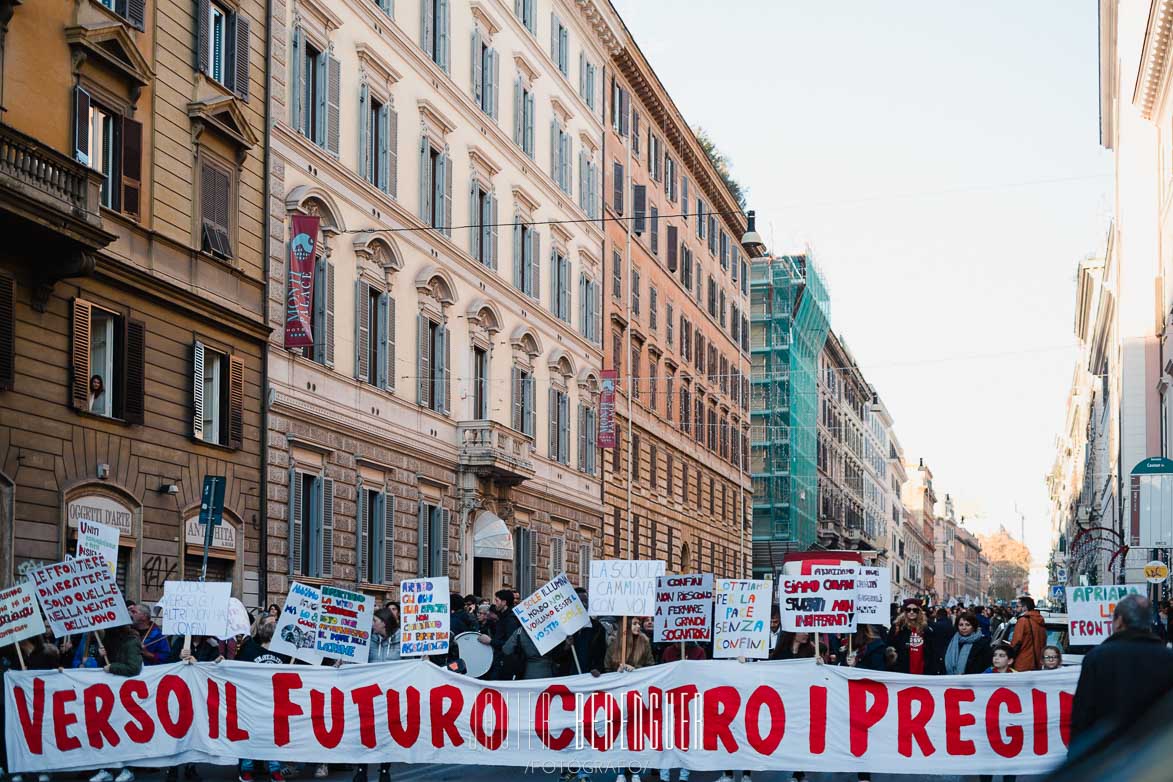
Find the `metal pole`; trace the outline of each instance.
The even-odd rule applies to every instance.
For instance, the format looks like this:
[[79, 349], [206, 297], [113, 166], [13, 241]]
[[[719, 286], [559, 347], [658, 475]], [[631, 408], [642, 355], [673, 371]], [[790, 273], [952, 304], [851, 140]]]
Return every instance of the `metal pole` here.
[[[633, 460], [639, 457], [633, 447], [633, 401], [635, 378], [631, 347], [632, 319], [632, 281], [633, 265], [631, 248], [633, 221], [628, 221], [626, 228], [625, 250], [626, 254], [626, 275], [624, 281], [626, 288], [626, 313], [627, 325], [625, 329], [625, 359], [629, 364], [627, 395], [628, 453], [626, 481], [627, 549], [629, 558], [637, 558], [638, 547], [632, 536], [632, 490]], [[634, 215], [634, 199], [632, 195], [632, 164], [631, 135], [633, 131], [629, 119], [628, 126], [628, 133], [625, 138], [626, 164], [624, 174], [624, 196], [625, 202], [630, 200], [630, 208]], [[625, 628], [624, 639], [629, 629]], [[624, 118], [620, 117], [620, 128]]]

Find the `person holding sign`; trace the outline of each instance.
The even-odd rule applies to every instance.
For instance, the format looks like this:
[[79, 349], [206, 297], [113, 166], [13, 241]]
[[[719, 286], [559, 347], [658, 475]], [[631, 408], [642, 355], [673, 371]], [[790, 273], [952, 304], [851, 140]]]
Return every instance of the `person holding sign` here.
[[894, 670], [904, 673], [923, 674], [929, 672], [927, 662], [927, 641], [932, 632], [923, 611], [921, 600], [913, 598], [903, 600], [902, 613], [894, 623], [888, 639], [888, 645], [896, 648], [897, 658]]
[[[117, 676], [133, 677], [141, 673], [143, 666], [143, 650], [142, 641], [131, 626], [123, 625], [106, 630], [104, 638], [99, 642], [99, 655], [106, 660], [102, 670]], [[130, 767], [122, 767], [116, 777], [108, 769], [101, 769], [90, 778], [89, 782], [134, 782], [135, 776]]]
[[141, 639], [141, 656], [144, 665], [155, 665], [170, 662], [171, 652], [170, 643], [151, 617], [146, 607], [140, 604], [134, 604], [129, 610], [132, 626]]

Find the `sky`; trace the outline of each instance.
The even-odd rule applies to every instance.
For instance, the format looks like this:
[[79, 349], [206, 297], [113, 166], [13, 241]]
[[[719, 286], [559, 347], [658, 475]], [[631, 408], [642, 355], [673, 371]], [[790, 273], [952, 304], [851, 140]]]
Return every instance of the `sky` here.
[[892, 414], [907, 461], [926, 460], [939, 496], [950, 493], [972, 532], [988, 532], [1004, 525], [1020, 540], [1022, 526], [1036, 562], [1031, 591], [1038, 595], [1051, 542], [1045, 476], [1053, 463], [1076, 355], [1073, 321], [1074, 273], [1079, 260], [1102, 252], [1111, 210], [1111, 157], [1098, 143], [1097, 4], [1091, 0], [897, 0], [877, 4], [874, 0], [732, 0], [716, 5], [706, 0], [614, 0], [615, 6], [687, 121], [705, 128], [732, 163], [733, 174], [749, 191], [748, 206], [758, 214], [758, 229], [775, 253], [810, 247], [830, 289], [832, 329], [842, 338]]

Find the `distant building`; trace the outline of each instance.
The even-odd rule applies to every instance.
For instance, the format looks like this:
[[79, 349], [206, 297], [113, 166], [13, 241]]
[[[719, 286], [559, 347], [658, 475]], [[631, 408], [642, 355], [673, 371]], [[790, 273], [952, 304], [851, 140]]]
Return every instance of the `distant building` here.
[[902, 485], [902, 501], [908, 513], [905, 525], [906, 560], [907, 564], [905, 582], [907, 591], [913, 595], [937, 597], [934, 531], [936, 496], [931, 471], [921, 458], [916, 466], [908, 465], [909, 479]]

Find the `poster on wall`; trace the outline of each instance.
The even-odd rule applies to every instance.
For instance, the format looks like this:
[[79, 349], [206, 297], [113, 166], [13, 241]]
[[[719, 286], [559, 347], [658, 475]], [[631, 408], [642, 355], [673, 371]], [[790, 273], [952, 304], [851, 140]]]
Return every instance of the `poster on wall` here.
[[603, 369], [600, 374], [599, 416], [598, 414], [599, 428], [596, 442], [598, 447], [604, 449], [616, 448], [615, 417], [615, 395], [618, 372], [613, 369], [609, 370]]
[[274, 635], [269, 647], [271, 651], [316, 665], [324, 658], [316, 649], [321, 601], [321, 593], [318, 588], [293, 581], [274, 630]]
[[449, 648], [450, 624], [450, 598], [448, 577], [429, 578], [402, 580], [400, 589], [401, 627], [400, 657], [446, 654]]

